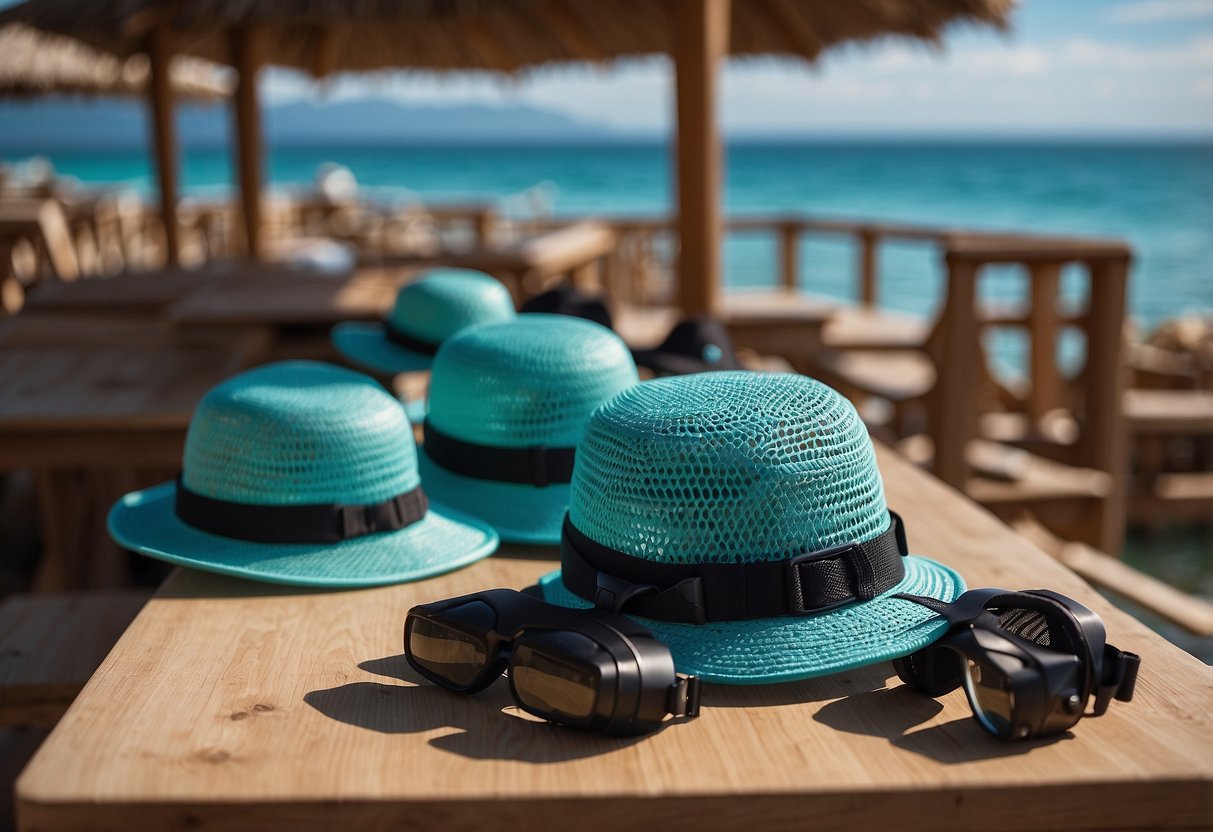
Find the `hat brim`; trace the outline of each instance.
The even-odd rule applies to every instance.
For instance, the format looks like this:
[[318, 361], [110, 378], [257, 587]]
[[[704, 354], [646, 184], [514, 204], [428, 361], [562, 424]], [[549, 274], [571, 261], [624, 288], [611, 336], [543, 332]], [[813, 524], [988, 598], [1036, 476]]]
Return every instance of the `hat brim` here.
[[425, 518], [398, 531], [378, 533], [331, 544], [263, 544], [209, 534], [180, 521], [174, 510], [176, 483], [170, 482], [125, 495], [113, 506], [108, 517], [108, 530], [116, 542], [132, 551], [175, 564], [269, 583], [325, 587], [354, 587], [382, 585], [414, 581], [460, 568], [490, 555], [498, 547], [498, 536], [487, 524], [431, 501]]
[[390, 374], [430, 370], [435, 356], [412, 351], [386, 339], [383, 323], [344, 322], [333, 327], [330, 334], [331, 344], [342, 357], [362, 367], [379, 373]]
[[[896, 593], [918, 594], [952, 601], [964, 591], [964, 581], [956, 571], [929, 559], [911, 556], [905, 559], [905, 577], [897, 586], [872, 601], [858, 602], [814, 615], [735, 621], [721, 621], [698, 625], [673, 623], [632, 616], [669, 647], [679, 672], [698, 676], [705, 681], [729, 684], [760, 684], [793, 681], [839, 672], [907, 655], [935, 641], [948, 627], [946, 620], [917, 603], [889, 597]], [[563, 584], [559, 570], [540, 578], [539, 585], [545, 600], [564, 607], [587, 608], [593, 604], [570, 592]]]
[[483, 520], [493, 527], [504, 542], [549, 545], [559, 545], [564, 516], [567, 512], [571, 493], [571, 484], [562, 483], [539, 487], [528, 484], [481, 480], [457, 474], [435, 463], [425, 452], [423, 445], [418, 452], [420, 476], [427, 495]]

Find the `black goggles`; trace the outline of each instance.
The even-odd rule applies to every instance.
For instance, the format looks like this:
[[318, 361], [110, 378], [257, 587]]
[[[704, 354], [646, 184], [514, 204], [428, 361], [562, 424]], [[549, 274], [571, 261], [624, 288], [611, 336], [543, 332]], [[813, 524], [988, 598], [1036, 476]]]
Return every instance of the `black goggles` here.
[[699, 714], [699, 678], [677, 674], [669, 651], [646, 628], [621, 615], [603, 610], [576, 610], [552, 605], [512, 589], [495, 589], [417, 606], [408, 612], [404, 631], [405, 654], [410, 665], [426, 679], [457, 693], [478, 693], [507, 671], [513, 699], [524, 711], [555, 723], [617, 735], [638, 735], [658, 729], [668, 715], [693, 718]]
[[1089, 716], [1103, 715], [1112, 700], [1131, 701], [1141, 658], [1107, 644], [1105, 628], [1099, 615], [1072, 599], [1047, 590], [1013, 591], [991, 588], [968, 591], [950, 604], [931, 598], [901, 594], [893, 596], [921, 604], [944, 616], [952, 626], [938, 642], [893, 663], [902, 682], [935, 697], [963, 685], [975, 718], [986, 730], [1004, 740], [1052, 736], [1070, 729], [1086, 712], [1089, 699], [1095, 697]]

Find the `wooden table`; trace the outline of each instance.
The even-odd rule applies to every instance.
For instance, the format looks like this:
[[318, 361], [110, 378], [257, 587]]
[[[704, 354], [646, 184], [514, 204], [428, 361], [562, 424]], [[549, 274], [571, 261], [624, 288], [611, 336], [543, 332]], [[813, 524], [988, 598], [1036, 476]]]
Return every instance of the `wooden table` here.
[[882, 449], [881, 463], [891, 504], [906, 518], [912, 549], [960, 567], [971, 586], [1051, 587], [1081, 599], [1104, 615], [1114, 643], [1144, 656], [1135, 702], [1114, 704], [1106, 716], [1084, 720], [1063, 738], [1005, 745], [986, 735], [970, 717], [962, 692], [931, 701], [898, 684], [888, 663], [801, 683], [751, 687], [705, 686], [702, 717], [643, 739], [606, 739], [518, 719], [503, 682], [476, 697], [459, 697], [417, 681], [400, 655], [403, 615], [412, 604], [481, 588], [524, 585], [555, 566], [537, 550], [512, 550], [461, 571], [420, 583], [347, 592], [295, 591], [187, 571], [176, 572], [130, 627], [17, 783], [18, 819], [22, 830], [231, 828], [484, 830], [489, 829], [748, 829], [997, 830], [1207, 829], [1213, 819], [1213, 686], [1209, 669], [1108, 604], [1071, 573], [953, 491]]
[[184, 438], [194, 406], [206, 391], [228, 376], [256, 362], [269, 346], [267, 331], [251, 329], [236, 334], [178, 333], [169, 326], [139, 319], [77, 315], [52, 316], [23, 313], [0, 325], [0, 458], [0, 471], [27, 467], [35, 472], [44, 555], [35, 584], [41, 589], [73, 588], [86, 582], [87, 551], [97, 551], [98, 541], [88, 540], [104, 523], [92, 513], [116, 487], [107, 474], [141, 468], [176, 469], [180, 464]]
[[349, 320], [380, 320], [394, 302], [399, 285], [408, 280], [414, 269], [368, 267], [359, 269], [351, 276], [311, 277], [288, 280], [283, 279], [234, 281], [200, 287], [166, 309], [167, 317], [179, 326], [204, 328], [258, 326], [317, 328], [325, 330], [339, 322]]

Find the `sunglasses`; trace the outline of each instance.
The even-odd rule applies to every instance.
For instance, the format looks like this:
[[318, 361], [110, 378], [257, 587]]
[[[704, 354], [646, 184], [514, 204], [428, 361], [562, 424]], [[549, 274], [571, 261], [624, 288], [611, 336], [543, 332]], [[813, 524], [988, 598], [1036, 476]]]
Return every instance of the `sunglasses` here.
[[893, 596], [925, 606], [945, 617], [951, 626], [941, 639], [926, 648], [893, 662], [901, 681], [932, 696], [941, 696], [962, 685], [976, 719], [986, 731], [1004, 740], [1052, 736], [1068, 730], [1082, 718], [1093, 695], [1094, 701], [1090, 716], [1103, 715], [1112, 700], [1131, 701], [1141, 658], [1107, 644], [1105, 627], [1097, 614], [1074, 600], [1047, 590], [1016, 592], [999, 589], [980, 589], [967, 592], [950, 604], [932, 598], [901, 594]]
[[406, 659], [422, 677], [455, 693], [472, 694], [481, 691], [506, 672], [515, 703], [526, 712], [557, 724], [621, 736], [649, 733], [660, 727], [668, 717], [696, 717], [699, 712], [699, 678], [677, 674], [669, 651], [646, 628], [621, 615], [603, 610], [577, 610], [559, 607], [514, 590], [495, 589], [413, 607], [407, 615], [404, 636]]

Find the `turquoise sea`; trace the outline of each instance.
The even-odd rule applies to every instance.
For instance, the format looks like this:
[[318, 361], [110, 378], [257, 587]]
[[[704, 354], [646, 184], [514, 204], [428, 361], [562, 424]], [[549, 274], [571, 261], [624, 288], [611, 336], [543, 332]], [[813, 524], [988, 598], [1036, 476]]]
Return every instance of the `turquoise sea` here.
[[[734, 215], [785, 212], [979, 228], [1123, 237], [1136, 253], [1130, 287], [1130, 311], [1145, 327], [1188, 311], [1213, 312], [1213, 143], [1134, 144], [1099, 142], [885, 142], [869, 141], [733, 142], [727, 152], [727, 210]], [[660, 214], [671, 208], [672, 178], [667, 145], [654, 141], [592, 145], [489, 145], [273, 148], [268, 155], [268, 175], [275, 186], [307, 184], [324, 161], [345, 164], [376, 199], [416, 196], [434, 202], [498, 196], [508, 207], [511, 197], [544, 182], [557, 215]], [[1213, 599], [1213, 537], [1209, 531], [1174, 529], [1160, 534], [1134, 533], [1125, 550], [1126, 559], [1185, 589]], [[918, 244], [888, 245], [882, 255], [882, 302], [893, 308], [928, 314], [940, 300], [940, 272], [932, 250]], [[51, 153], [57, 171], [91, 183], [121, 183], [146, 192], [154, 188], [147, 156], [141, 151]], [[801, 284], [815, 292], [853, 298], [853, 252], [844, 241], [811, 237], [802, 254]], [[726, 280], [733, 284], [762, 284], [776, 280], [775, 248], [770, 239], [755, 236], [730, 239], [726, 253]], [[189, 150], [184, 157], [185, 192], [208, 196], [230, 189], [230, 154], [217, 150]], [[994, 346], [1003, 364], [1014, 370], [1023, 346], [1009, 341]], [[1168, 634], [1207, 660], [1213, 660], [1213, 645], [1190, 641], [1164, 627]], [[1014, 295], [1021, 289], [1013, 278], [988, 280], [991, 294]], [[1077, 292], [1081, 281], [1068, 280], [1067, 290]]]
[[[1129, 240], [1137, 254], [1131, 285], [1130, 310], [1147, 326], [1185, 311], [1213, 309], [1213, 142], [1198, 144], [877, 142], [734, 142], [727, 152], [727, 210], [734, 215], [797, 211], [823, 216], [880, 219], [964, 227], [1118, 236]], [[511, 196], [542, 182], [551, 183], [557, 214], [655, 214], [670, 210], [672, 178], [667, 145], [656, 142], [591, 145], [476, 145], [372, 147], [297, 147], [270, 149], [267, 172], [274, 185], [309, 183], [318, 165], [331, 160], [345, 165], [374, 193], [385, 198], [402, 189], [432, 201]], [[907, 311], [930, 312], [939, 298], [939, 270], [933, 254], [921, 245], [889, 245], [882, 256], [882, 302]], [[136, 151], [57, 153], [50, 156], [58, 170], [89, 183], [120, 182], [147, 191], [154, 186], [146, 153]], [[802, 283], [816, 292], [853, 297], [852, 252], [845, 241], [811, 237], [802, 254]], [[776, 279], [775, 249], [770, 240], [756, 236], [730, 240], [726, 256], [728, 282], [757, 285]], [[184, 156], [184, 186], [187, 194], [225, 191], [232, 177], [227, 151], [189, 150]], [[1013, 294], [1017, 287], [1010, 281], [992, 280], [991, 293]]]

